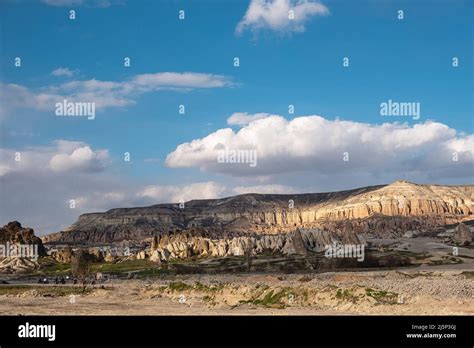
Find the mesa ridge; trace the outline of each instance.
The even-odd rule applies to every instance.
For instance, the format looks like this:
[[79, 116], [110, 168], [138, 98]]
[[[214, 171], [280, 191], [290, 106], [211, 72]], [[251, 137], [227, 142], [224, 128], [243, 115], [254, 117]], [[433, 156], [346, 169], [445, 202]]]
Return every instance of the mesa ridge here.
[[389, 185], [372, 186], [336, 192], [299, 194], [246, 194], [219, 199], [192, 200], [184, 204], [184, 208], [180, 208], [179, 204], [158, 204], [147, 207], [119, 208], [100, 213], [89, 213], [81, 215], [69, 229], [41, 237], [45, 244], [79, 244], [90, 245], [119, 243], [125, 241], [138, 241], [153, 237], [179, 233], [194, 233], [211, 238], [220, 238], [251, 235], [269, 235], [291, 232], [298, 228], [317, 228], [338, 234], [357, 233], [367, 233], [382, 237], [400, 236], [407, 231], [438, 227], [471, 219], [474, 209], [474, 186], [421, 185], [399, 180]]

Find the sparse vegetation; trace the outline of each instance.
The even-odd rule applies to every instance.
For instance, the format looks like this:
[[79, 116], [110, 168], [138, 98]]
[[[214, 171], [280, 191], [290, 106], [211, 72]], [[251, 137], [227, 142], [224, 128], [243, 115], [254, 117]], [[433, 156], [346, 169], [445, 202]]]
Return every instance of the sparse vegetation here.
[[312, 278], [310, 277], [305, 276], [299, 279], [298, 280], [298, 281], [303, 282], [308, 282], [312, 280]]
[[369, 288], [365, 288], [366, 296], [367, 296], [371, 297], [377, 301], [377, 304], [396, 304], [398, 299], [398, 294], [396, 293], [383, 290], [376, 290]]
[[91, 272], [91, 266], [93, 261], [93, 257], [86, 250], [80, 249], [73, 255], [71, 263], [71, 271], [74, 277], [78, 278], [79, 280], [84, 282]]
[[172, 291], [180, 292], [185, 291], [189, 291], [193, 290], [193, 286], [185, 283], [183, 282], [171, 282], [168, 286], [168, 288]]
[[203, 300], [204, 301], [209, 302], [213, 300], [213, 297], [209, 296], [210, 295], [206, 295], [202, 298]]
[[127, 260], [127, 261], [115, 263], [106, 262], [94, 264], [92, 267], [92, 270], [95, 271], [114, 274], [144, 269], [145, 268], [152, 263], [147, 260]]
[[143, 260], [128, 260], [123, 262], [117, 263], [100, 263], [92, 265], [91, 271], [95, 272], [99, 272], [111, 274], [115, 275], [119, 275], [131, 272], [137, 272], [137, 275], [142, 275], [142, 276], [166, 273], [164, 269], [157, 267], [156, 264], [147, 259]]
[[89, 293], [93, 291], [91, 288], [83, 289], [81, 287], [67, 286], [40, 286], [18, 285], [2, 285], [0, 288], [0, 295], [8, 295], [15, 296], [20, 295], [26, 292], [34, 292], [35, 295], [43, 297], [59, 297], [71, 295], [81, 294], [85, 294]]
[[182, 282], [171, 282], [168, 286], [168, 287], [171, 291], [178, 292], [192, 291], [205, 292], [216, 292], [223, 289], [224, 285], [225, 284], [212, 285], [208, 286], [199, 282], [197, 282], [192, 285]]
[[357, 303], [358, 299], [358, 296], [355, 295], [352, 289], [344, 289], [338, 288], [336, 292], [336, 298], [341, 300], [348, 301], [349, 301], [353, 303]]
[[450, 256], [443, 256], [439, 259], [430, 259], [427, 264], [430, 266], [434, 266], [448, 264], [460, 264], [464, 262], [462, 259], [456, 257]]
[[287, 297], [288, 295], [286, 291], [284, 290], [277, 291], [275, 294], [273, 290], [272, 290], [266, 294], [262, 299], [256, 299], [252, 301], [253, 304], [271, 308], [284, 308], [285, 304], [281, 302], [282, 299]]
[[58, 262], [51, 258], [47, 257], [43, 258], [40, 258], [39, 261], [40, 267], [37, 272], [37, 274], [58, 276], [63, 275], [70, 273], [71, 269], [71, 265], [68, 263], [62, 263]]
[[239, 302], [242, 304], [251, 304], [268, 308], [274, 308], [283, 309], [287, 306], [283, 299], [287, 298], [290, 292], [286, 289], [281, 289], [276, 291], [272, 290], [265, 293], [265, 291], [259, 293], [259, 295], [248, 300], [243, 300]]
[[474, 279], [474, 271], [465, 271], [460, 274], [463, 275], [467, 278], [470, 279]]

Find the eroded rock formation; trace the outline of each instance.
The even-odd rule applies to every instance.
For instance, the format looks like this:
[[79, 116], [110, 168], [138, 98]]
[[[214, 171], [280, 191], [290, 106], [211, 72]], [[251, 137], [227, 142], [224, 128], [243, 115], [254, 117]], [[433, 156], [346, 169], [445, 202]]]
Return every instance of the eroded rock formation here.
[[[318, 252], [323, 251], [326, 245], [343, 242], [339, 239], [335, 238], [328, 232], [317, 229], [298, 229], [295, 231], [282, 234], [272, 235], [242, 236], [230, 238], [212, 239], [204, 237], [181, 234], [163, 237], [157, 249], [150, 251], [150, 259], [153, 261], [167, 261], [171, 259], [186, 259], [192, 256], [207, 257], [244, 256], [248, 249], [252, 255], [260, 254], [266, 252], [274, 254], [279, 253], [286, 255], [306, 255], [308, 250]], [[362, 243], [357, 236], [354, 236], [354, 244], [358, 244]], [[136, 258], [141, 258], [138, 253]]]
[[178, 204], [162, 204], [141, 208], [127, 208], [113, 209], [103, 213], [83, 214], [68, 230], [43, 237], [44, 243], [99, 245], [131, 240], [143, 240], [156, 235], [165, 236], [200, 229], [204, 230], [208, 239], [227, 239], [240, 236], [280, 234], [293, 231], [297, 228], [317, 228], [350, 238], [361, 233], [382, 237], [397, 237], [409, 230], [424, 230], [472, 218], [473, 211], [474, 185], [458, 186], [420, 185], [402, 181], [398, 181], [390, 185], [369, 187], [345, 191], [326, 193], [285, 195], [261, 194], [246, 194], [222, 199], [202, 200], [195, 200], [185, 203], [184, 208], [180, 208]]
[[13, 273], [30, 271], [39, 267], [38, 258], [46, 255], [45, 249], [40, 238], [35, 236], [32, 228], [23, 228], [18, 221], [13, 221], [0, 228], [0, 273]]
[[13, 221], [0, 228], [0, 244], [3, 245], [9, 244], [10, 245], [36, 245], [38, 249], [38, 256], [46, 256], [46, 252], [41, 239], [34, 235], [34, 230], [30, 228], [25, 228], [21, 226], [20, 222], [16, 221]]

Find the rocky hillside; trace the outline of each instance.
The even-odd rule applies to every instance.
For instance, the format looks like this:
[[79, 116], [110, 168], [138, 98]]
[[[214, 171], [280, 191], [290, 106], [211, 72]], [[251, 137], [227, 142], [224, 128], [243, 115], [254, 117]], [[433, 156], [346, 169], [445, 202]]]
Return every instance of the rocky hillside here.
[[40, 238], [35, 236], [32, 228], [23, 228], [18, 221], [12, 221], [0, 229], [0, 243], [2, 251], [0, 255], [0, 274], [6, 274], [22, 272], [28, 272], [39, 267], [38, 261], [38, 257], [46, 256], [46, 251]]
[[29, 228], [25, 228], [17, 221], [13, 221], [0, 228], [0, 244], [5, 245], [8, 243], [11, 245], [25, 244], [34, 245], [38, 245], [38, 256], [45, 256], [46, 252], [44, 247], [40, 238], [34, 235], [33, 229]]
[[56, 233], [43, 237], [44, 243], [75, 244], [104, 244], [120, 242], [126, 240], [142, 240], [155, 235], [172, 234], [183, 231], [189, 232], [198, 229], [200, 234], [212, 238], [222, 238], [230, 236], [272, 234], [293, 231], [297, 228], [309, 228], [316, 227], [340, 234], [348, 231], [386, 235], [403, 233], [408, 230], [431, 228], [470, 219], [474, 211], [474, 185], [456, 186], [420, 185], [403, 181], [397, 181], [389, 185], [367, 187], [353, 190], [325, 193], [303, 194], [247, 194], [221, 199], [188, 201], [181, 207], [177, 204], [161, 204], [148, 207], [113, 209], [103, 213], [84, 214], [66, 231]]

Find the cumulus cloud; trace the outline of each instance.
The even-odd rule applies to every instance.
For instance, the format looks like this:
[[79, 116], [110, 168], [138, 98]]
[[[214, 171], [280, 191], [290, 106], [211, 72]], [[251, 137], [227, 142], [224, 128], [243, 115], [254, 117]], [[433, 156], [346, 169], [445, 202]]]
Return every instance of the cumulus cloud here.
[[97, 108], [121, 107], [134, 104], [137, 97], [145, 93], [167, 90], [186, 92], [196, 89], [203, 89], [231, 87], [236, 85], [228, 77], [221, 75], [186, 72], [182, 73], [170, 72], [146, 74], [136, 75], [125, 81], [103, 81], [95, 79], [70, 81], [57, 85], [47, 86], [40, 89], [32, 89], [21, 85], [0, 83], [0, 98], [1, 106], [0, 113], [4, 115], [16, 108], [30, 108], [43, 111], [54, 110], [55, 104], [66, 99], [71, 102], [94, 102]]
[[[73, 223], [80, 214], [107, 210], [112, 208], [141, 206], [155, 204], [221, 197], [228, 190], [224, 185], [212, 181], [173, 185], [146, 185], [142, 183], [130, 182], [109, 169], [112, 164], [108, 151], [104, 149], [96, 149], [83, 142], [75, 141], [58, 140], [49, 145], [30, 147], [22, 149], [0, 148], [0, 210], [0, 226], [15, 219], [32, 228], [40, 235], [65, 229]], [[69, 204], [74, 200], [74, 208]]]
[[[58, 140], [48, 145], [27, 147], [19, 149], [0, 148], [0, 197], [8, 197], [0, 200], [0, 225], [15, 219], [36, 229], [39, 235], [67, 228], [82, 213], [107, 210], [118, 207], [128, 207], [202, 199], [218, 198], [242, 193], [298, 193], [331, 191], [392, 182], [396, 179], [405, 179], [420, 183], [472, 183], [474, 164], [474, 135], [459, 133], [442, 123], [428, 122], [413, 125], [390, 123], [376, 125], [358, 122], [326, 119], [320, 116], [304, 116], [288, 120], [280, 116], [271, 115], [251, 121], [235, 131], [230, 128], [219, 129], [205, 137], [181, 144], [166, 157], [168, 167], [195, 167], [208, 172], [207, 181], [169, 185], [150, 182], [130, 182], [111, 168], [114, 163], [106, 149], [97, 149], [82, 141]], [[221, 150], [255, 150], [258, 156], [257, 167], [236, 163], [218, 163], [217, 158]], [[68, 202], [75, 199], [76, 207], [71, 209]], [[216, 180], [213, 174], [225, 174]], [[20, 161], [15, 160], [18, 154], [22, 155]]]
[[[16, 149], [8, 148], [0, 148], [0, 198], [0, 223], [4, 224], [13, 220], [18, 220], [26, 226], [31, 226], [40, 234], [57, 231], [65, 228], [73, 222], [79, 214], [126, 202], [126, 197], [122, 200], [115, 193], [126, 192], [128, 187], [115, 178], [107, 174], [107, 168], [110, 161], [107, 149], [94, 149], [89, 145], [83, 142], [75, 141], [57, 140], [51, 144], [42, 146], [34, 146]], [[73, 198], [76, 202], [76, 207], [72, 210], [69, 203]]]
[[51, 72], [51, 75], [58, 77], [72, 77], [75, 73], [76, 72], [66, 67], [65, 68], [61, 67], [56, 69]]
[[27, 148], [19, 150], [0, 148], [0, 177], [9, 173], [42, 172], [52, 171], [60, 173], [69, 171], [88, 172], [92, 173], [103, 170], [110, 160], [108, 151], [102, 149], [98, 150], [94, 150], [88, 145], [82, 142], [69, 141], [63, 140], [57, 140], [52, 145]]
[[[378, 125], [350, 121], [328, 120], [320, 116], [304, 116], [288, 120], [280, 116], [270, 116], [251, 122], [237, 131], [228, 128], [220, 129], [202, 138], [178, 145], [166, 158], [166, 164], [173, 168], [196, 167], [208, 172], [228, 174], [232, 176], [247, 177], [266, 175], [272, 176], [300, 172], [311, 173], [312, 176], [322, 175], [331, 176], [338, 174], [365, 175], [376, 172], [387, 173], [404, 177], [409, 173], [419, 179], [431, 175], [437, 178], [462, 177], [472, 176], [474, 152], [474, 136], [461, 134], [441, 123], [427, 121], [413, 126], [397, 123], [386, 123]], [[227, 151], [252, 150], [257, 152], [258, 166], [252, 167], [245, 163], [220, 163], [216, 160], [223, 149]], [[453, 155], [456, 151], [458, 160], [453, 162]]]
[[71, 154], [65, 153], [54, 155], [49, 162], [50, 168], [55, 171], [80, 170], [97, 171], [103, 169], [103, 164], [108, 158], [108, 150], [94, 151], [88, 146], [83, 146], [76, 149]]
[[253, 121], [271, 116], [270, 114], [266, 113], [260, 113], [250, 114], [246, 112], [236, 112], [238, 113], [233, 113], [227, 120], [227, 124], [231, 125], [244, 126], [248, 124]]
[[215, 182], [200, 182], [191, 184], [178, 186], [168, 185], [153, 185], [145, 187], [144, 189], [137, 193], [137, 196], [141, 198], [146, 198], [154, 203], [173, 202], [188, 201], [194, 199], [208, 199], [219, 198], [226, 190], [225, 186], [222, 185]]
[[301, 32], [305, 31], [305, 25], [312, 17], [319, 16], [324, 16], [329, 14], [329, 9], [324, 5], [317, 1], [309, 0], [251, 0], [250, 4], [244, 16], [238, 24], [236, 28], [236, 33], [239, 34], [246, 30], [250, 30], [254, 32], [264, 29], [280, 32]]

